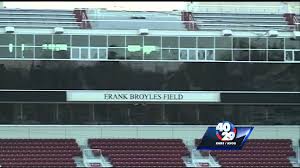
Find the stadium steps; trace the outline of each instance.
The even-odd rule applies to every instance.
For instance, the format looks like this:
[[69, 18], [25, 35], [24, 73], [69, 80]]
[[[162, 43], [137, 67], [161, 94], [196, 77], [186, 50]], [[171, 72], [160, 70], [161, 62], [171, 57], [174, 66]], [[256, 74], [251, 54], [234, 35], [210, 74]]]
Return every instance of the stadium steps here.
[[43, 28], [51, 29], [55, 27], [61, 27], [69, 29], [80, 29], [79, 22], [76, 21], [75, 15], [72, 10], [50, 10], [44, 9], [46, 10], [36, 9], [0, 9], [0, 27], [12, 26], [18, 28], [28, 28], [33, 29], [31, 28], [45, 29]]
[[240, 14], [220, 13], [193, 13], [193, 17], [197, 23], [197, 25], [200, 31], [219, 30], [230, 29], [236, 31], [268, 31], [271, 29], [281, 31], [291, 31], [295, 28], [293, 27], [288, 25], [283, 16], [281, 15], [269, 14], [271, 15], [261, 14]]

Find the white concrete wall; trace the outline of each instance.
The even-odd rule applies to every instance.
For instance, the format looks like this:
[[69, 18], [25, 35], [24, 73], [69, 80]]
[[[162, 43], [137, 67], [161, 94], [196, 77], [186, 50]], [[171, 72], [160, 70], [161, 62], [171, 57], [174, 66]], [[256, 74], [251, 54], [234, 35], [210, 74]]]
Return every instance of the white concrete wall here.
[[3, 8], [3, 2], [0, 1], [0, 8]]
[[[53, 126], [45, 125], [34, 125], [30, 126], [26, 125], [18, 125], [14, 126], [10, 125], [0, 125], [0, 138], [75, 138], [81, 144], [85, 144], [88, 138], [179, 138], [185, 141], [189, 141], [189, 143], [193, 143], [195, 138], [201, 138], [205, 132], [208, 126], [202, 125], [152, 125], [145, 126], [143, 125], [139, 126], [129, 125], [99, 125], [91, 126], [87, 125], [83, 126], [76, 125], [72, 126], [57, 125]], [[294, 145], [298, 145], [298, 141], [300, 137], [300, 126], [254, 126], [254, 129], [249, 139], [293, 139]]]

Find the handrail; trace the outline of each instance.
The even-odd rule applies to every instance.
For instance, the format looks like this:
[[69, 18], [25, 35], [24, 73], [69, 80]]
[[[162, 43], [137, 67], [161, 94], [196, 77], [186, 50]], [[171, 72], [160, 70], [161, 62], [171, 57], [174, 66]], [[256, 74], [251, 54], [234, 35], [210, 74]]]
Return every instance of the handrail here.
[[216, 5], [208, 5], [194, 6], [192, 5], [188, 6], [188, 10], [190, 11], [197, 12], [202, 12], [213, 13], [217, 11], [221, 12], [232, 13], [238, 13], [243, 12], [241, 13], [256, 14], [280, 14], [284, 13], [282, 10], [280, 6], [253, 6], [229, 5], [225, 5], [220, 4]]

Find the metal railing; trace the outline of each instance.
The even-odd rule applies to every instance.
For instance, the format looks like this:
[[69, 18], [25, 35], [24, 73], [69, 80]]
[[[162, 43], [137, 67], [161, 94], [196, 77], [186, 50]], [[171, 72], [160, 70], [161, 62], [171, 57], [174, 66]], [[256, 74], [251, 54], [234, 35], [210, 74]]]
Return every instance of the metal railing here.
[[234, 13], [253, 14], [280, 14], [284, 13], [284, 12], [280, 6], [253, 6], [229, 5], [206, 5], [196, 6], [190, 5], [188, 8], [189, 11], [197, 12], [214, 13]]

